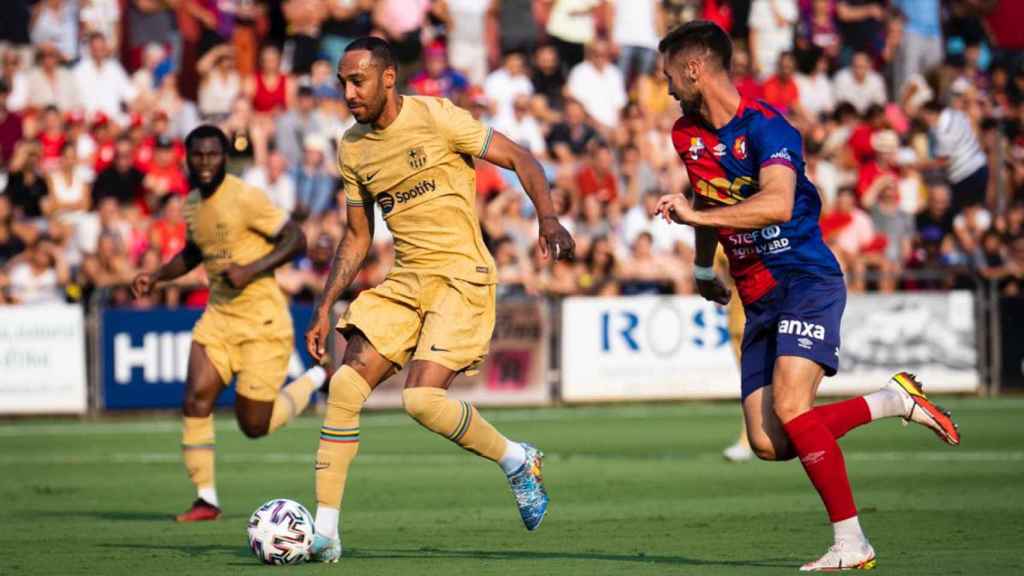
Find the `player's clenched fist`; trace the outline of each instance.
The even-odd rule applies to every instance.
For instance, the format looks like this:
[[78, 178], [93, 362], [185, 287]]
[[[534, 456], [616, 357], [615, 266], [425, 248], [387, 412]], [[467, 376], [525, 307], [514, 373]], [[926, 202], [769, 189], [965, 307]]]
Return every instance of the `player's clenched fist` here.
[[555, 260], [573, 261], [575, 257], [575, 242], [569, 233], [555, 217], [546, 217], [540, 221], [540, 245], [541, 255], [546, 258], [550, 255]]
[[307, 352], [318, 362], [322, 359], [326, 351], [326, 343], [329, 332], [329, 320], [327, 315], [318, 312], [313, 318], [305, 334], [306, 338]]
[[707, 300], [712, 301], [724, 306], [728, 304], [731, 298], [731, 290], [727, 287], [717, 278], [706, 280], [696, 279], [696, 286], [699, 294]]
[[136, 276], [133, 280], [131, 286], [132, 291], [134, 298], [140, 298], [149, 295], [156, 283], [153, 274], [143, 273]]

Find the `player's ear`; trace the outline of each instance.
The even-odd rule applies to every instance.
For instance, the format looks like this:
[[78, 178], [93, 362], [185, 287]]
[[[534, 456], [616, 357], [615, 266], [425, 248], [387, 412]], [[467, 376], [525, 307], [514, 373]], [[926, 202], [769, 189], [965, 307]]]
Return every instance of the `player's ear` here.
[[383, 85], [385, 89], [389, 90], [395, 87], [397, 79], [397, 75], [395, 67], [388, 67], [384, 69], [382, 76], [383, 81]]

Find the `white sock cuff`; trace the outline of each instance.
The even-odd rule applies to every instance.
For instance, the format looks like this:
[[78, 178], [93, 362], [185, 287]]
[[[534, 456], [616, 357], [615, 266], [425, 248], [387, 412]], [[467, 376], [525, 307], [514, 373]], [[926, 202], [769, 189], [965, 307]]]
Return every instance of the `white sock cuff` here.
[[219, 501], [217, 495], [216, 488], [213, 486], [204, 487], [198, 488], [197, 493], [198, 497], [210, 504], [219, 508]]
[[507, 476], [517, 471], [526, 461], [526, 451], [520, 443], [511, 441], [506, 439], [507, 443], [505, 453], [497, 462]]
[[306, 376], [310, 378], [314, 383], [317, 388], [321, 387], [326, 379], [326, 372], [324, 368], [318, 365], [311, 368], [306, 372]]
[[340, 517], [340, 510], [337, 508], [333, 508], [320, 505], [317, 509], [315, 517], [315, 523], [316, 533], [330, 539], [337, 537]]

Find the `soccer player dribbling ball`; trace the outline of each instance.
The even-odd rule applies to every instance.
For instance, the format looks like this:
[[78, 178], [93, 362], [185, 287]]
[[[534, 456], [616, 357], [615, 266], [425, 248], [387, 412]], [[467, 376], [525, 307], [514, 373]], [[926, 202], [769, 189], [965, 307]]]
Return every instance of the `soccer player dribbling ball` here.
[[347, 229], [334, 257], [324, 293], [306, 335], [309, 352], [317, 359], [324, 358], [330, 309], [361, 267], [372, 241], [375, 204], [379, 207], [395, 242], [395, 266], [380, 285], [357, 296], [335, 328], [348, 340], [343, 362], [330, 381], [327, 408], [316, 458], [316, 534], [311, 552], [314, 561], [336, 562], [342, 554], [339, 530], [340, 508], [348, 470], [358, 451], [360, 410], [375, 386], [402, 366], [409, 365], [402, 402], [408, 414], [426, 428], [476, 454], [498, 463], [507, 477], [527, 530], [537, 529], [547, 511], [548, 499], [541, 477], [542, 454], [531, 445], [507, 440], [468, 403], [447, 398], [447, 388], [458, 373], [475, 369], [487, 353], [495, 321], [495, 264], [483, 241], [476, 213], [474, 156], [515, 171], [538, 213], [541, 252], [556, 259], [572, 259], [575, 243], [555, 217], [547, 183], [539, 165], [529, 152], [473, 119], [470, 113], [441, 98], [398, 95], [396, 88], [397, 67], [390, 46], [380, 38], [365, 37], [350, 43], [339, 63], [338, 75], [348, 107], [358, 123], [346, 132], [339, 146], [339, 164], [346, 195]]
[[307, 407], [313, 392], [322, 385], [328, 376], [321, 366], [315, 366], [282, 390], [294, 345], [292, 321], [285, 297], [275, 281], [274, 270], [305, 250], [305, 238], [297, 224], [271, 202], [265, 193], [226, 173], [227, 137], [218, 127], [206, 125], [195, 128], [186, 138], [187, 161], [192, 189], [185, 201], [186, 244], [183, 250], [153, 273], [139, 274], [131, 286], [136, 297], [147, 295], [157, 284], [183, 276], [202, 262], [210, 282], [208, 306], [193, 330], [183, 407], [182, 461], [199, 494], [189, 510], [175, 517], [180, 522], [215, 520], [221, 512], [214, 480], [214, 426], [212, 413], [217, 397], [237, 374], [235, 412], [241, 430], [250, 438], [260, 437], [279, 429]]
[[839, 367], [840, 323], [847, 296], [843, 276], [835, 257], [822, 240], [818, 223], [821, 205], [817, 190], [805, 175], [801, 136], [775, 108], [740, 97], [729, 76], [732, 50], [730, 39], [720, 27], [707, 21], [692, 21], [671, 31], [659, 44], [671, 94], [680, 102], [683, 113], [671, 132], [674, 145], [686, 166], [694, 192], [693, 205], [680, 194], [662, 196], [656, 209], [668, 221], [694, 226], [697, 232], [695, 276], [701, 296], [724, 305], [731, 295], [711, 269], [716, 243], [722, 243], [747, 317], [742, 345], [741, 370], [742, 403], [750, 444], [760, 459], [787, 460], [797, 457], [824, 504], [834, 529], [834, 543], [822, 557], [801, 567], [801, 572], [874, 568], [876, 554], [860, 526], [838, 439], [854, 428], [881, 418], [899, 417], [922, 424], [950, 444], [959, 445], [960, 435], [950, 416], [928, 400], [913, 375], [899, 372], [878, 392], [836, 403], [812, 406], [822, 377], [834, 375]]

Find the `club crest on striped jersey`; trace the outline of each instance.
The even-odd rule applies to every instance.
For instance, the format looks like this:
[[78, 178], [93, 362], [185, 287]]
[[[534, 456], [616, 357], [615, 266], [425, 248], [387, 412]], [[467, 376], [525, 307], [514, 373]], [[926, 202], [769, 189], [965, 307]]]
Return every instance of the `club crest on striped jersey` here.
[[734, 141], [733, 148], [733, 155], [736, 159], [741, 160], [745, 160], [747, 156], [746, 137], [744, 136], [740, 136]]

